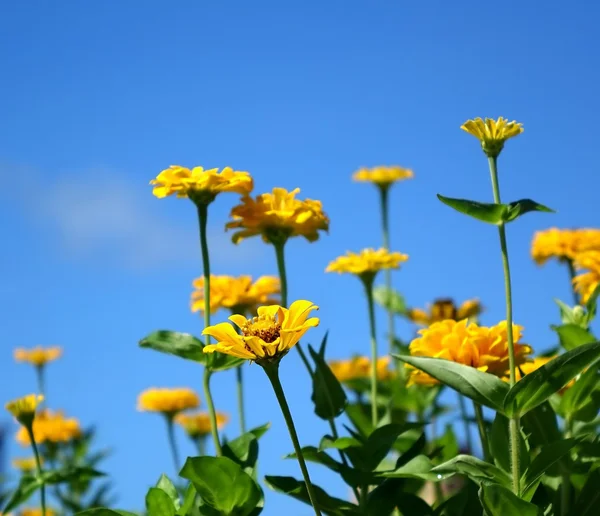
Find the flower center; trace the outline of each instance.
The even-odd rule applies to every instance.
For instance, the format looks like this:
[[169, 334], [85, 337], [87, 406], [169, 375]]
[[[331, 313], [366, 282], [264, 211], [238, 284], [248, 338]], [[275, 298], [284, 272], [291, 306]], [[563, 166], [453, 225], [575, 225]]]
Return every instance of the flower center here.
[[254, 336], [258, 337], [266, 343], [273, 343], [280, 335], [281, 326], [277, 321], [275, 317], [263, 315], [250, 319], [242, 329], [243, 335], [247, 337]]

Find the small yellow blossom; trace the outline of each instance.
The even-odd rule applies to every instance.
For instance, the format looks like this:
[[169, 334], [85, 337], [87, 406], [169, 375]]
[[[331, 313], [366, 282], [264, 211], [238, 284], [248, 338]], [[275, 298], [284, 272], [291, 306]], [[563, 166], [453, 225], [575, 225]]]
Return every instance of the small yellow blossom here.
[[578, 275], [573, 280], [574, 289], [579, 293], [582, 303], [586, 303], [600, 283], [600, 251], [586, 251], [575, 256], [574, 261], [575, 267], [579, 270], [585, 270], [589, 271]]
[[[341, 382], [345, 382], [358, 379], [370, 378], [371, 370], [371, 359], [365, 356], [355, 356], [348, 360], [333, 360], [328, 363], [331, 370], [336, 377]], [[388, 380], [392, 375], [388, 368], [390, 361], [390, 357], [382, 357], [377, 359], [377, 376], [378, 380]]]
[[[232, 309], [240, 313], [255, 312], [259, 305], [268, 304], [274, 304], [278, 301], [272, 296], [280, 293], [280, 280], [273, 276], [261, 276], [253, 283], [251, 276], [241, 276], [237, 277], [210, 275], [210, 298], [211, 314], [222, 308]], [[191, 302], [191, 308], [192, 312], [204, 311], [204, 278], [200, 277], [192, 282], [196, 290], [192, 293]]]
[[[175, 418], [175, 422], [182, 426], [188, 435], [193, 438], [207, 435], [211, 433], [211, 426], [210, 415], [206, 412], [190, 413], [180, 413]], [[220, 412], [216, 412], [217, 428], [221, 429], [229, 422], [229, 417], [227, 414]]]
[[248, 172], [236, 171], [229, 167], [224, 167], [220, 173], [218, 168], [208, 169], [201, 167], [188, 168], [180, 166], [172, 166], [160, 172], [156, 179], [151, 180], [149, 184], [154, 185], [153, 195], [160, 199], [175, 194], [180, 198], [189, 198], [195, 202], [206, 204], [210, 203], [220, 192], [231, 192], [246, 195], [253, 190], [253, 180]]
[[289, 309], [276, 305], [258, 307], [258, 316], [250, 319], [240, 315], [233, 315], [228, 318], [241, 329], [241, 335], [237, 333], [233, 326], [228, 323], [222, 323], [204, 328], [203, 335], [209, 335], [217, 340], [217, 344], [205, 346], [204, 353], [211, 353], [216, 351], [237, 357], [254, 361], [278, 361], [298, 342], [308, 329], [319, 325], [319, 318], [308, 318], [311, 312], [319, 308], [307, 300], [299, 300], [292, 303]]
[[[436, 322], [427, 328], [419, 330], [420, 337], [413, 340], [409, 346], [411, 356], [418, 356], [440, 358], [470, 366], [482, 371], [502, 377], [508, 368], [509, 358], [506, 321], [502, 321], [498, 325], [490, 327], [479, 326], [474, 323], [469, 323], [467, 319], [459, 321], [447, 320]], [[532, 351], [528, 345], [519, 343], [521, 337], [522, 327], [513, 324], [513, 333], [516, 365], [520, 366], [527, 361], [527, 357]], [[428, 385], [437, 384], [438, 381], [422, 371], [406, 366], [411, 372], [408, 384], [421, 384]]]
[[477, 316], [484, 310], [477, 299], [468, 300], [457, 307], [452, 299], [437, 299], [426, 310], [418, 308], [412, 308], [407, 311], [407, 317], [412, 321], [419, 325], [426, 326], [431, 325], [432, 323], [444, 320], [453, 320], [458, 321], [464, 319], [471, 319]]
[[31, 394], [6, 403], [5, 407], [20, 423], [26, 426], [31, 424], [34, 419], [37, 407], [43, 402], [44, 398], [42, 395]]
[[331, 262], [326, 268], [326, 272], [349, 273], [354, 274], [360, 277], [373, 277], [379, 271], [385, 269], [398, 269], [401, 263], [408, 260], [408, 255], [397, 252], [391, 252], [384, 248], [377, 250], [368, 248], [363, 250], [358, 253], [349, 252], [345, 255], [337, 258]]
[[467, 121], [461, 127], [463, 130], [479, 139], [483, 150], [490, 157], [497, 157], [502, 150], [506, 140], [516, 136], [523, 132], [522, 124], [515, 121], [510, 122], [502, 117], [500, 117], [496, 120], [488, 118], [484, 120], [478, 117]]
[[549, 259], [554, 258], [560, 261], [573, 260], [577, 254], [587, 251], [600, 251], [600, 229], [590, 228], [567, 229], [551, 228], [546, 230], [535, 232], [531, 247], [531, 254], [533, 259], [538, 265], [542, 265]]
[[151, 388], [142, 392], [138, 398], [138, 411], [160, 412], [171, 417], [181, 411], [189, 409], [196, 408], [200, 405], [200, 400], [196, 392], [188, 388]]
[[231, 212], [232, 221], [226, 224], [226, 229], [239, 229], [233, 234], [232, 241], [237, 243], [246, 238], [258, 235], [262, 235], [264, 241], [270, 243], [284, 243], [289, 237], [302, 236], [311, 242], [318, 240], [320, 231], [328, 231], [329, 225], [329, 219], [323, 211], [321, 202], [309, 199], [301, 200], [294, 198], [300, 191], [299, 187], [289, 192], [282, 188], [274, 188], [272, 192], [259, 195], [254, 199], [248, 196], [243, 197], [241, 204], [233, 208]]
[[[76, 418], [65, 418], [64, 413], [60, 411], [54, 412], [47, 409], [40, 411], [36, 416], [33, 422], [33, 431], [36, 443], [40, 444], [45, 442], [56, 443], [68, 442], [74, 439], [81, 437], [82, 431], [79, 422]], [[16, 440], [23, 446], [29, 446], [31, 442], [27, 431], [22, 426], [17, 433]]]
[[57, 346], [46, 348], [39, 346], [31, 349], [17, 348], [14, 352], [14, 357], [17, 362], [26, 362], [37, 367], [41, 367], [47, 363], [58, 359], [62, 354], [62, 349]]
[[[42, 516], [43, 513], [41, 508], [22, 508], [20, 511], [19, 516]], [[50, 508], [46, 507], [46, 516], [54, 516], [58, 513], [55, 511]]]
[[[14, 458], [12, 461], [12, 466], [17, 469], [24, 473], [30, 472], [35, 470], [37, 466], [35, 457], [28, 457], [24, 458]], [[41, 464], [43, 464], [43, 459], [44, 458], [40, 457]]]
[[387, 188], [393, 183], [408, 179], [412, 179], [414, 175], [413, 171], [399, 166], [378, 166], [371, 168], [362, 168], [353, 174], [353, 180], [359, 182], [370, 182], [380, 187]]

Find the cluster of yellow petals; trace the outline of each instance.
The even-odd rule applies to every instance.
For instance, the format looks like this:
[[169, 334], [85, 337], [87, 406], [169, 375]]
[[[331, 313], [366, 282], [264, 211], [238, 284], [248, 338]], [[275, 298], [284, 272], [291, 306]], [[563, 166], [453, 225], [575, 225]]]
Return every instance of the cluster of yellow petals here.
[[[211, 426], [210, 415], [206, 412], [199, 412], [195, 413], [181, 413], [176, 416], [174, 420], [183, 428], [190, 437], [201, 437], [210, 434], [211, 430]], [[218, 412], [216, 414], [217, 428], [221, 429], [229, 422], [229, 417], [226, 413]]]
[[353, 174], [353, 180], [360, 182], [368, 182], [376, 184], [376, 185], [386, 187], [396, 182], [413, 178], [414, 174], [412, 170], [398, 166], [378, 166], [371, 168], [362, 168]]
[[418, 325], [427, 326], [443, 320], [453, 320], [458, 321], [464, 319], [470, 319], [480, 315], [483, 309], [480, 303], [477, 299], [468, 300], [457, 307], [452, 299], [437, 299], [427, 309], [413, 308], [407, 310], [407, 317]]
[[573, 280], [573, 284], [575, 289], [580, 295], [582, 303], [586, 303], [600, 283], [600, 251], [588, 251], [576, 255], [574, 259], [574, 265], [576, 269], [588, 271], [577, 275]]
[[[22, 508], [20, 511], [19, 516], [42, 516], [43, 512], [41, 508]], [[46, 508], [46, 516], [55, 516], [57, 513], [53, 510], [47, 507]]]
[[201, 167], [188, 168], [180, 166], [170, 166], [169, 168], [161, 171], [155, 179], [151, 180], [149, 184], [154, 185], [153, 195], [161, 199], [175, 194], [180, 198], [192, 198], [197, 194], [205, 194], [209, 200], [221, 192], [231, 192], [246, 195], [253, 190], [253, 180], [249, 173], [244, 171], [235, 171], [229, 167], [225, 167], [220, 172], [218, 168], [208, 169]]
[[162, 413], [171, 416], [184, 410], [196, 408], [200, 405], [200, 400], [197, 394], [194, 390], [187, 388], [150, 388], [139, 394], [138, 401], [138, 410], [143, 411]]
[[[460, 321], [446, 320], [434, 323], [429, 327], [418, 331], [420, 337], [413, 340], [409, 346], [410, 355], [417, 356], [439, 358], [470, 366], [482, 371], [502, 377], [506, 374], [509, 367], [509, 356], [506, 321], [502, 321], [498, 325], [490, 327], [479, 326], [464, 319]], [[526, 362], [532, 351], [528, 345], [519, 343], [521, 337], [522, 327], [513, 324], [513, 334], [516, 366], [520, 366]], [[422, 384], [427, 385], [438, 384], [437, 380], [425, 373], [408, 366], [411, 372], [408, 384]]]
[[[37, 414], [33, 422], [33, 433], [37, 444], [46, 442], [57, 443], [67, 442], [80, 437], [82, 433], [79, 421], [75, 418], [66, 418], [62, 411], [53, 412], [47, 409], [43, 409]], [[17, 433], [16, 440], [23, 446], [28, 446], [32, 443], [26, 430], [23, 426]]]
[[[365, 356], [356, 356], [346, 360], [335, 360], [329, 361], [328, 365], [335, 376], [340, 382], [345, 382], [360, 379], [365, 379], [370, 377], [371, 371], [371, 359]], [[382, 357], [377, 359], [376, 367], [378, 380], [384, 381], [392, 377], [392, 373], [388, 368], [390, 361], [390, 357]]]
[[[14, 458], [11, 463], [14, 468], [19, 470], [25, 473], [30, 472], [36, 469], [36, 459], [32, 456], [33, 457], [19, 458]], [[43, 459], [44, 458], [40, 457], [41, 464], [43, 464]]]
[[331, 262], [326, 268], [326, 272], [349, 273], [361, 276], [365, 274], [374, 274], [383, 269], [398, 269], [401, 263], [408, 260], [408, 255], [397, 252], [391, 252], [384, 248], [376, 250], [370, 248], [362, 250], [358, 253], [349, 252], [345, 255], [337, 258]]
[[30, 394], [11, 401], [6, 404], [5, 407], [16, 419], [20, 421], [24, 419], [32, 418], [35, 414], [38, 406], [43, 402], [44, 398], [42, 395]]
[[[271, 276], [262, 276], [253, 282], [251, 276], [244, 275], [237, 277], [222, 275], [210, 275], [210, 309], [212, 314], [223, 308], [236, 310], [240, 313], [255, 312], [259, 305], [268, 304], [274, 304], [278, 301], [273, 296], [280, 293], [280, 282], [278, 278]], [[192, 312], [204, 311], [204, 276], [193, 280], [193, 285], [196, 290], [191, 294], [191, 308]]]
[[14, 359], [18, 362], [25, 362], [35, 366], [40, 367], [59, 358], [62, 354], [62, 350], [60, 347], [56, 346], [46, 348], [38, 346], [31, 349], [17, 348], [14, 352]]
[[569, 229], [549, 228], [550, 229], [536, 232], [533, 238], [531, 248], [531, 255], [533, 259], [538, 265], [542, 265], [548, 260], [552, 258], [560, 260], [573, 260], [578, 254], [588, 251], [600, 251], [600, 229], [590, 228]]
[[203, 329], [203, 335], [209, 335], [218, 340], [216, 344], [205, 346], [204, 353], [218, 352], [249, 360], [258, 361], [265, 359], [279, 359], [287, 353], [301, 338], [310, 328], [319, 325], [319, 319], [315, 317], [308, 318], [311, 312], [319, 308], [311, 302], [304, 300], [297, 300], [290, 305], [289, 309], [276, 305], [258, 307], [258, 316], [250, 319], [240, 315], [233, 315], [228, 318], [241, 329], [240, 335], [230, 323], [222, 323]]
[[489, 156], [496, 157], [502, 149], [505, 141], [522, 133], [524, 131], [522, 124], [515, 121], [510, 122], [502, 117], [500, 117], [496, 120], [488, 118], [484, 120], [480, 117], [466, 121], [460, 128], [479, 139], [483, 150]]
[[242, 197], [242, 203], [234, 207], [231, 212], [232, 221], [226, 224], [226, 229], [237, 229], [232, 238], [233, 242], [237, 243], [245, 238], [261, 235], [266, 242], [272, 242], [273, 234], [287, 238], [301, 235], [311, 242], [318, 240], [320, 231], [329, 231], [329, 220], [322, 208], [321, 202], [309, 199], [301, 200], [294, 198], [300, 191], [299, 187], [291, 191], [281, 188], [274, 188], [272, 192], [258, 195], [255, 199], [249, 196]]

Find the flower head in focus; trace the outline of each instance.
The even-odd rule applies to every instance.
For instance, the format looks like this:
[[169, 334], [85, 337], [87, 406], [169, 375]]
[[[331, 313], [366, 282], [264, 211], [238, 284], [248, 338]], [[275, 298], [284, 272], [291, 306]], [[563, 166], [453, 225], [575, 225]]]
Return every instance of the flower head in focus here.
[[[206, 412], [198, 412], [196, 413], [181, 413], [176, 415], [174, 421], [181, 426], [190, 437], [194, 438], [208, 435], [211, 431], [210, 415]], [[220, 412], [216, 412], [217, 427], [220, 431], [229, 421], [229, 417], [227, 414]]]
[[45, 348], [38, 346], [31, 349], [17, 348], [14, 352], [14, 359], [18, 362], [25, 362], [37, 367], [42, 367], [47, 363], [58, 359], [62, 354], [62, 350], [60, 347], [56, 346]]
[[[36, 443], [40, 444], [48, 442], [53, 444], [68, 442], [74, 439], [81, 437], [82, 431], [79, 422], [76, 418], [66, 418], [62, 411], [53, 412], [47, 409], [39, 411], [34, 419], [32, 428]], [[31, 441], [28, 433], [23, 426], [17, 433], [16, 438], [20, 445], [25, 447], [31, 445]]]
[[[466, 318], [460, 321], [446, 320], [434, 323], [427, 328], [419, 330], [419, 337], [413, 340], [409, 346], [411, 356], [417, 356], [439, 358], [470, 366], [482, 371], [502, 377], [508, 368], [509, 358], [506, 320], [492, 327], [479, 326], [474, 323], [469, 323]], [[522, 327], [513, 324], [513, 333], [516, 365], [520, 366], [526, 362], [532, 351], [529, 346], [518, 342], [521, 338]], [[440, 383], [435, 379], [421, 371], [407, 366], [411, 373], [408, 384], [419, 384], [430, 385]]]
[[[28, 473], [34, 471], [36, 468], [36, 460], [34, 456], [30, 457], [22, 458], [18, 457], [13, 459], [12, 464], [13, 468], [20, 470], [23, 473]], [[43, 459], [41, 456], [40, 461], [43, 465]]]
[[436, 299], [431, 306], [428, 306], [427, 309], [413, 308], [407, 310], [406, 315], [410, 320], [419, 325], [428, 326], [435, 322], [446, 320], [453, 320], [458, 321], [464, 319], [471, 319], [477, 317], [483, 310], [483, 308], [477, 299], [467, 300], [458, 307], [455, 304], [453, 300], [449, 299]]
[[276, 305], [258, 307], [258, 316], [250, 319], [240, 315], [233, 315], [228, 318], [240, 328], [242, 334], [238, 334], [232, 325], [228, 323], [222, 323], [204, 328], [203, 335], [209, 335], [218, 340], [216, 344], [205, 346], [204, 353], [218, 352], [249, 360], [255, 361], [260, 364], [264, 362], [278, 362], [301, 338], [310, 328], [319, 325], [319, 319], [315, 317], [309, 318], [310, 313], [319, 308], [309, 301], [299, 300], [292, 303], [289, 309]]
[[196, 392], [188, 388], [151, 388], [142, 392], [138, 398], [138, 410], [142, 411], [155, 412], [161, 413], [167, 416], [172, 417], [176, 414], [184, 410], [196, 408], [200, 405], [200, 400]]
[[572, 261], [576, 255], [586, 251], [600, 251], [600, 229], [589, 228], [569, 229], [550, 228], [546, 230], [536, 232], [532, 241], [531, 248], [531, 255], [533, 259], [538, 265], [542, 265], [548, 260], [553, 258], [562, 261]]
[[[327, 362], [335, 377], [341, 382], [346, 382], [359, 379], [366, 379], [370, 377], [371, 369], [371, 359], [365, 356], [355, 356], [347, 360], [334, 360]], [[390, 357], [378, 357], [376, 366], [377, 372], [377, 378], [382, 381], [389, 379], [392, 375], [388, 368], [390, 361]]]
[[515, 121], [510, 122], [502, 117], [500, 117], [496, 120], [488, 118], [484, 120], [480, 117], [466, 121], [460, 128], [479, 139], [483, 150], [488, 157], [497, 157], [503, 149], [505, 141], [522, 133], [523, 131], [523, 124]]
[[189, 198], [197, 204], [210, 204], [219, 193], [230, 192], [246, 195], [253, 190], [253, 180], [248, 172], [236, 171], [229, 167], [225, 167], [220, 172], [218, 168], [208, 169], [201, 167], [188, 168], [180, 166], [170, 166], [169, 168], [161, 171], [157, 177], [149, 182], [154, 185], [153, 195], [158, 198], [168, 197], [174, 194], [179, 198]]
[[30, 426], [34, 420], [37, 408], [43, 401], [44, 397], [42, 395], [30, 394], [7, 403], [5, 407], [16, 419], [20, 423], [24, 426]]
[[398, 252], [391, 252], [384, 248], [377, 250], [368, 248], [363, 250], [358, 253], [349, 252], [345, 255], [337, 258], [331, 262], [326, 268], [326, 272], [349, 273], [354, 274], [365, 280], [372, 280], [380, 270], [389, 269], [398, 269], [401, 263], [408, 260], [408, 256]]
[[329, 220], [322, 208], [322, 202], [310, 199], [300, 200], [295, 197], [301, 190], [297, 188], [289, 192], [282, 188], [274, 188], [272, 192], [258, 195], [255, 199], [249, 196], [243, 197], [240, 205], [234, 207], [231, 212], [232, 221], [226, 224], [226, 229], [237, 229], [232, 238], [234, 243], [238, 243], [243, 239], [260, 234], [265, 242], [275, 244], [283, 244], [289, 237], [304, 236], [310, 243], [319, 239], [319, 231], [329, 231]]
[[359, 182], [369, 182], [374, 184], [381, 188], [387, 188], [396, 182], [408, 179], [412, 179], [414, 175], [413, 171], [399, 166], [377, 166], [372, 168], [362, 168], [353, 174], [353, 180]]
[[582, 304], [587, 302], [600, 283], [600, 251], [587, 251], [576, 255], [573, 262], [576, 269], [581, 270], [588, 270], [578, 275], [573, 279], [573, 284], [576, 291], [580, 295]]

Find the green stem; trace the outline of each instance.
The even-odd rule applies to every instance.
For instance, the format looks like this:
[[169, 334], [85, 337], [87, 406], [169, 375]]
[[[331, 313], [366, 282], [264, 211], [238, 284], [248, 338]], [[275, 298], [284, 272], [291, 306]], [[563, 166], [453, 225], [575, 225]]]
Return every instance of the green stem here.
[[195, 438], [194, 440], [195, 442], [198, 450], [199, 456], [205, 456], [206, 454], [206, 439], [205, 435], [201, 435]]
[[309, 498], [314, 509], [316, 516], [322, 516], [318, 507], [315, 493], [304, 458], [290, 410], [285, 395], [284, 391], [279, 378], [279, 365], [276, 363], [262, 365], [271, 383], [287, 426], [294, 448], [299, 465], [303, 475]]
[[[338, 433], [334, 418], [331, 418], [328, 420], [332, 434], [332, 436], [336, 441], [339, 437]], [[345, 455], [344, 450], [338, 450], [340, 458], [342, 463], [345, 467], [349, 467], [349, 464]], [[360, 493], [356, 487], [352, 487], [353, 492], [358, 502], [360, 499]]]
[[240, 428], [242, 434], [246, 433], [246, 428], [244, 408], [244, 398], [243, 379], [243, 375], [242, 366], [235, 367], [236, 375], [237, 396], [238, 406], [238, 413]]
[[490, 453], [489, 442], [482, 409], [481, 405], [473, 402], [474, 411], [477, 423], [483, 454], [484, 460], [488, 462], [493, 463]]
[[457, 393], [459, 402], [459, 406], [464, 429], [466, 445], [468, 449], [469, 453], [473, 453], [473, 446], [470, 429], [470, 425], [469, 421], [465, 402], [464, 398], [461, 394]]
[[[388, 200], [389, 186], [383, 186], [379, 188], [380, 194], [380, 200], [382, 224], [383, 245], [390, 252], [389, 214], [389, 207]], [[393, 354], [394, 348], [395, 326], [394, 313], [390, 306], [388, 313], [388, 332], [389, 354]], [[392, 269], [385, 269], [385, 284], [388, 294], [391, 294], [392, 290]], [[399, 361], [394, 361], [397, 366]]]
[[[501, 223], [498, 228], [504, 274], [506, 305], [507, 339], [508, 343], [510, 377], [510, 387], [514, 386], [516, 382], [516, 369], [513, 330], [511, 277], [506, 238], [505, 224]], [[513, 490], [516, 495], [520, 496], [519, 429], [519, 417], [511, 418], [509, 427], [510, 439], [511, 466]], [[497, 169], [497, 161], [496, 157], [488, 157], [494, 200], [497, 205], [501, 203]]]
[[46, 401], [45, 383], [44, 372], [44, 365], [39, 365], [35, 368], [36, 372], [36, 376], [38, 389], [38, 393], [44, 396], [44, 400], [43, 403], [47, 402]]
[[174, 432], [173, 415], [167, 414], [169, 415], [165, 415], [167, 427], [167, 434], [175, 469], [176, 473], [180, 471], [180, 465], [178, 452], [176, 444]]
[[32, 422], [30, 422], [26, 427], [31, 443], [36, 463], [37, 476], [41, 482], [40, 494], [41, 500], [42, 516], [46, 516], [46, 494], [45, 483], [42, 479], [43, 472], [41, 462], [39, 451], [35, 439], [33, 431]]
[[570, 278], [571, 282], [571, 288], [573, 296], [574, 304], [579, 306], [580, 302], [579, 296], [573, 285], [573, 281], [576, 275], [576, 271], [572, 260], [571, 259], [567, 259], [566, 261], [568, 268]]
[[203, 379], [204, 395], [206, 399], [207, 407], [211, 424], [211, 433], [217, 457], [222, 455], [222, 450], [219, 439], [216, 415], [216, 413], [212, 396], [210, 389], [210, 380], [212, 373], [208, 367], [205, 367], [204, 372]]
[[[277, 264], [280, 278], [281, 288], [281, 300], [282, 306], [288, 308], [288, 297], [287, 278], [284, 251], [285, 243], [273, 243], [276, 254]], [[313, 372], [310, 363], [299, 342], [294, 346], [298, 352], [303, 363], [312, 378]]]
[[373, 278], [363, 278], [363, 281], [366, 293], [368, 305], [368, 309], [370, 332], [371, 354], [371, 407], [372, 425], [374, 429], [377, 427], [378, 419], [377, 390], [377, 363], [378, 355], [377, 348], [376, 329], [374, 305], [373, 294]]

